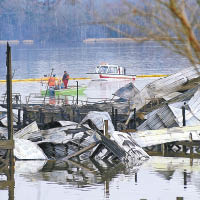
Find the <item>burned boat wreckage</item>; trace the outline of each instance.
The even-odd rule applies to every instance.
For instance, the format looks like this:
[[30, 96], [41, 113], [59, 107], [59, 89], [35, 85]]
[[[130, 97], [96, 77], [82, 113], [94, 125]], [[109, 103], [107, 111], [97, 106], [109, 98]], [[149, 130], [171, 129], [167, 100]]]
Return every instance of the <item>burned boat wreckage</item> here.
[[[109, 114], [105, 112], [94, 112], [92, 111], [79, 123], [68, 121], [59, 121], [60, 127], [48, 129], [49, 130], [39, 130], [36, 121], [30, 124], [24, 128], [18, 131], [14, 135], [15, 144], [14, 153], [16, 159], [23, 160], [43, 160], [47, 159], [62, 162], [72, 159], [85, 160], [90, 158], [96, 161], [105, 160], [110, 163], [116, 163], [121, 162], [129, 164], [140, 165], [141, 163], [149, 158], [148, 154], [137, 144], [129, 134], [115, 131]], [[7, 132], [5, 127], [0, 132], [1, 139], [7, 139]], [[108, 127], [103, 123], [107, 122]]]
[[[103, 102], [76, 106], [70, 105], [47, 112], [50, 117], [41, 120], [42, 109], [33, 106], [26, 108], [23, 121], [26, 126], [14, 133], [15, 147], [14, 152], [16, 159], [21, 159], [25, 160], [34, 159], [55, 160], [61, 163], [71, 160], [77, 161], [90, 159], [99, 162], [104, 161], [111, 164], [118, 162], [122, 162], [133, 166], [140, 165], [146, 160], [149, 159], [149, 155], [143, 149], [158, 145], [182, 141], [200, 141], [200, 117], [199, 113], [200, 107], [200, 89], [199, 85], [200, 79], [199, 72], [200, 66], [195, 67], [190, 67], [170, 76], [158, 79], [148, 84], [140, 91], [131, 83], [116, 91], [112, 100]], [[7, 132], [5, 116], [1, 118], [0, 139], [7, 139]], [[46, 125], [42, 129], [38, 128], [41, 123]], [[62, 112], [62, 118], [57, 115]], [[183, 122], [183, 110], [184, 112], [184, 125]], [[1, 156], [5, 153], [2, 149]], [[47, 106], [47, 110], [53, 108]], [[17, 125], [17, 118], [15, 122]], [[190, 126], [186, 128], [185, 125]], [[130, 125], [134, 123], [134, 126]]]

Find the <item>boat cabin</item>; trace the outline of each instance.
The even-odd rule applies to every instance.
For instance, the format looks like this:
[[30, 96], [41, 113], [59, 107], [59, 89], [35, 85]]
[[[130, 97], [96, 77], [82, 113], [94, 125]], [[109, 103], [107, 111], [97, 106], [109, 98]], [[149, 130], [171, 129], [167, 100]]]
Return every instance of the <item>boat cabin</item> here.
[[124, 68], [117, 65], [101, 64], [103, 65], [100, 65], [96, 67], [96, 71], [95, 72], [99, 74], [119, 74], [123, 75], [125, 74], [125, 70]]

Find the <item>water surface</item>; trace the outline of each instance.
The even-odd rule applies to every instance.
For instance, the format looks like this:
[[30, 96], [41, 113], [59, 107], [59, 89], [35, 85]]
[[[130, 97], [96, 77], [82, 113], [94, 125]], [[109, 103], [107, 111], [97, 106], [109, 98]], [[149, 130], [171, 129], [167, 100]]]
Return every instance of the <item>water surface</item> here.
[[[14, 190], [15, 200], [53, 200], [57, 199], [86, 200], [91, 199], [100, 200], [104, 199], [113, 200], [134, 199], [138, 200], [142, 199], [155, 200], [174, 200], [181, 196], [185, 200], [195, 200], [200, 199], [200, 159], [192, 160], [188, 158], [177, 158], [153, 157], [139, 167], [129, 167], [121, 165], [113, 166], [108, 166], [104, 163], [99, 164], [90, 162], [86, 163], [76, 163], [68, 162], [61, 166], [57, 163], [53, 162], [39, 161], [17, 161], [15, 168], [15, 183]], [[37, 45], [29, 46], [12, 46], [12, 65], [14, 73], [14, 79], [39, 78], [45, 74], [49, 74], [53, 68], [56, 75], [61, 77], [64, 70], [67, 70], [71, 77], [86, 77], [86, 73], [94, 71], [94, 67], [101, 62], [107, 62], [111, 64], [118, 64], [127, 67], [127, 73], [139, 75], [144, 74], [169, 74], [174, 73], [189, 65], [185, 58], [172, 54], [167, 50], [152, 42], [147, 42], [140, 44], [86, 44], [79, 46], [66, 46], [68, 45], [42, 47]], [[112, 94], [119, 88], [127, 83], [126, 81], [112, 82], [93, 82], [88, 80], [79, 82], [80, 85], [87, 85], [86, 98], [112, 98]], [[31, 93], [37, 93], [46, 86], [39, 83], [29, 82], [27, 83], [13, 83], [13, 91], [18, 92], [25, 96]], [[6, 46], [0, 46], [0, 79], [5, 79], [6, 75], [5, 58]], [[140, 79], [136, 80], [135, 84], [138, 89], [142, 89], [149, 82], [156, 79]], [[0, 200], [5, 200], [9, 199], [8, 190], [0, 188]], [[0, 94], [5, 93], [6, 89], [5, 84], [1, 82], [0, 87]], [[70, 82], [71, 85], [76, 84], [75, 80]], [[6, 178], [0, 175], [0, 181]]]

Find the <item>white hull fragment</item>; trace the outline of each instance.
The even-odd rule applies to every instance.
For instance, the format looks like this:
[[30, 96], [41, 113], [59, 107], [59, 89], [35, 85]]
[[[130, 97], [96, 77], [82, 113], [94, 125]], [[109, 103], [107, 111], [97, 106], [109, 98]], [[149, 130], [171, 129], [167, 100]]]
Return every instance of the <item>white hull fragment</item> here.
[[43, 151], [41, 149], [37, 144], [32, 142], [28, 140], [22, 139], [15, 139], [14, 142], [15, 140], [14, 156], [17, 158], [15, 159], [24, 160], [46, 160], [47, 158]]

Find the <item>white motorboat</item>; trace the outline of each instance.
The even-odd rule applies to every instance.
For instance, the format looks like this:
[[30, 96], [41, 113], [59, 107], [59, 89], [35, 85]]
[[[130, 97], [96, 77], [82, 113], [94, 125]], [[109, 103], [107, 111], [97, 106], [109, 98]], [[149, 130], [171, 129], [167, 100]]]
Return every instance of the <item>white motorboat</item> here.
[[117, 79], [125, 79], [134, 80], [136, 79], [136, 75], [128, 75], [126, 74], [126, 70], [125, 68], [118, 65], [115, 65], [103, 63], [103, 64], [98, 65], [95, 69], [95, 72], [93, 73], [87, 73], [93, 81], [94, 80], [100, 80]]

